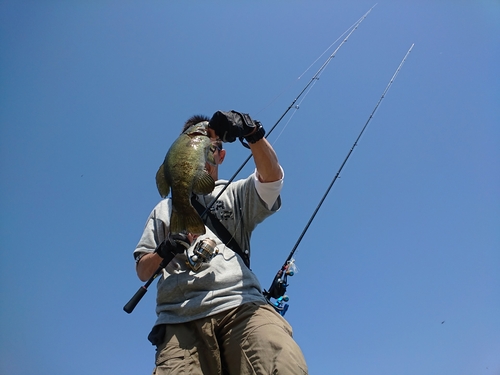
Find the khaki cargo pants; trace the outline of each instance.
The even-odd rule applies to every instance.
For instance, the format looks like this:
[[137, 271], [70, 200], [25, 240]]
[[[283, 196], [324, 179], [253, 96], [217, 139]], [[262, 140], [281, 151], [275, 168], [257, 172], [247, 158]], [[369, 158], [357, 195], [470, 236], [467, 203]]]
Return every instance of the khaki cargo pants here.
[[291, 327], [284, 318], [274, 311], [273, 307], [267, 304], [253, 303], [248, 303], [239, 307], [213, 316], [182, 324], [166, 325], [164, 341], [157, 346], [156, 365], [153, 375], [178, 375], [182, 374], [199, 375], [269, 375], [273, 374], [294, 375], [307, 375], [307, 367], [302, 352], [293, 339]]

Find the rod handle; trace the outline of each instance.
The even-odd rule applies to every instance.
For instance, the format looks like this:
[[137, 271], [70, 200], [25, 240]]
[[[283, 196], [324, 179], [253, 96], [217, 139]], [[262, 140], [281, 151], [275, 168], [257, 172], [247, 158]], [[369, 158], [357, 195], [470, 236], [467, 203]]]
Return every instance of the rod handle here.
[[147, 288], [145, 286], [141, 286], [139, 289], [129, 301], [123, 308], [125, 312], [130, 314], [134, 309], [139, 302], [146, 293], [147, 292]]

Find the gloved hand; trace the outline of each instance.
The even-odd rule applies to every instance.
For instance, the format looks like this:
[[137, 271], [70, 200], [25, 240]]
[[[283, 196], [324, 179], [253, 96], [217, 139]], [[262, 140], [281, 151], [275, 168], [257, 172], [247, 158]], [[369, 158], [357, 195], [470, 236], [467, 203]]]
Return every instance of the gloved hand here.
[[178, 233], [167, 237], [155, 250], [158, 255], [163, 258], [172, 258], [175, 254], [179, 254], [183, 253], [186, 249], [190, 247], [191, 243], [187, 236], [182, 233]]
[[218, 137], [224, 142], [234, 142], [238, 137], [241, 141], [244, 137], [248, 142], [253, 143], [264, 137], [265, 132], [260, 122], [256, 121], [253, 121], [249, 115], [232, 110], [229, 112], [218, 111], [214, 114], [209, 122], [209, 127], [213, 129]]

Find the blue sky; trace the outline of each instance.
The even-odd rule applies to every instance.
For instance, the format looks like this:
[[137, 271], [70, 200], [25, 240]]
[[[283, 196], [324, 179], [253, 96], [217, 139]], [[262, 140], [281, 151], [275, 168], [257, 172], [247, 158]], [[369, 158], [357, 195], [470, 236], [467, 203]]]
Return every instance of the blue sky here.
[[[269, 129], [295, 98], [328, 55], [300, 76], [336, 39], [376, 3], [365, 1], [291, 1], [267, 2], [181, 1], [0, 1], [0, 277], [0, 373], [12, 375], [51, 374], [151, 374], [155, 352], [146, 337], [154, 321], [154, 285], [131, 315], [121, 309], [142, 283], [136, 278], [132, 253], [149, 212], [160, 199], [154, 181], [156, 170], [187, 117], [232, 109], [247, 112]], [[286, 316], [306, 357], [311, 374], [500, 374], [500, 129], [500, 4], [498, 0], [453, 1], [381, 0], [338, 53], [296, 111], [292, 111], [270, 136], [285, 171], [282, 209], [255, 230], [252, 242], [252, 265], [264, 288], [269, 286], [412, 42], [415, 46], [294, 256], [300, 272], [289, 280], [290, 308]], [[249, 154], [239, 143], [225, 145], [228, 155], [219, 173], [229, 178]], [[246, 177], [252, 170], [251, 162], [239, 176]]]

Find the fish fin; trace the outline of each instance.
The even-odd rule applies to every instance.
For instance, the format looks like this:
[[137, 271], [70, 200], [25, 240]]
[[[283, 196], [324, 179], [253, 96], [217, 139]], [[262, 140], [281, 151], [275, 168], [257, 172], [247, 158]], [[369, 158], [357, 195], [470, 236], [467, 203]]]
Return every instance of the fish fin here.
[[167, 197], [170, 191], [170, 187], [166, 179], [164, 171], [164, 164], [162, 164], [159, 168], [156, 175], [156, 183], [159, 194], [164, 198]]
[[183, 232], [187, 232], [196, 235], [201, 235], [206, 233], [205, 226], [201, 218], [194, 208], [187, 213], [183, 213], [181, 216], [177, 211], [172, 210], [170, 221], [170, 233], [175, 234]]
[[204, 195], [208, 194], [212, 192], [215, 186], [215, 182], [213, 178], [204, 170], [197, 173], [193, 181], [193, 186], [192, 191], [196, 194]]

